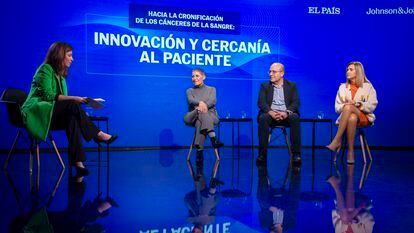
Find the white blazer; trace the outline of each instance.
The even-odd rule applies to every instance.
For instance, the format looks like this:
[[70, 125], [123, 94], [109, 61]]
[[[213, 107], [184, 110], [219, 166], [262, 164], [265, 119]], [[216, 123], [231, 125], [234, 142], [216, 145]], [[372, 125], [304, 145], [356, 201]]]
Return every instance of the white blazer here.
[[[375, 120], [375, 116], [373, 113], [378, 103], [376, 91], [370, 82], [365, 82], [362, 87], [358, 88], [358, 89], [354, 97], [354, 101], [360, 103], [361, 107], [358, 108], [364, 113], [365, 113], [370, 123], [373, 124]], [[345, 103], [352, 100], [352, 96], [350, 86], [349, 84], [347, 88], [345, 83], [342, 83], [339, 88], [336, 96], [335, 105], [335, 109], [336, 113], [341, 114], [336, 121], [338, 125]]]

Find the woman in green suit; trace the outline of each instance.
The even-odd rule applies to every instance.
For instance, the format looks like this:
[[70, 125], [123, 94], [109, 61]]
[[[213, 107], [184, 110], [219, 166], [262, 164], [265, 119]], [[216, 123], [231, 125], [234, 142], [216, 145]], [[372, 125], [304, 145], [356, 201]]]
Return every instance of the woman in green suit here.
[[90, 120], [80, 105], [86, 102], [84, 98], [77, 96], [69, 96], [67, 91], [66, 78], [68, 74], [68, 70], [73, 60], [71, 45], [63, 42], [55, 42], [50, 47], [48, 51], [44, 62], [37, 70], [32, 81], [29, 95], [22, 107], [22, 112], [23, 120], [28, 131], [32, 137], [36, 139], [45, 140], [50, 129], [65, 129], [69, 142], [68, 147], [68, 151], [70, 166], [75, 166], [76, 170], [79, 175], [87, 175], [88, 171], [83, 164], [86, 158], [82, 145], [82, 137], [87, 141], [93, 139], [98, 142], [103, 142], [109, 144], [116, 140], [117, 136], [113, 136], [99, 130]]

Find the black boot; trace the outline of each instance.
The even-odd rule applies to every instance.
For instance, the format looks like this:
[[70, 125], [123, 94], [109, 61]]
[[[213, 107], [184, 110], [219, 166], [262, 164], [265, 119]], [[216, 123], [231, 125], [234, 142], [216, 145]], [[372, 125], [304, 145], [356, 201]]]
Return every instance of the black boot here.
[[219, 143], [217, 139], [216, 141], [216, 137], [211, 137], [210, 139], [213, 147], [215, 148], [219, 148], [223, 146], [224, 146], [224, 144], [220, 142]]
[[260, 177], [266, 177], [268, 176], [267, 165], [264, 163], [257, 163], [258, 175]]
[[265, 165], [267, 162], [267, 156], [260, 155], [257, 157], [256, 164], [259, 165]]
[[257, 158], [256, 163], [259, 165], [268, 163], [267, 162], [267, 150], [266, 150], [262, 148], [259, 149], [259, 154]]
[[212, 178], [210, 181], [210, 188], [215, 188], [219, 186], [220, 185], [224, 185], [224, 182], [216, 178]]
[[301, 159], [300, 154], [294, 154], [292, 160], [294, 166], [300, 166], [302, 162]]

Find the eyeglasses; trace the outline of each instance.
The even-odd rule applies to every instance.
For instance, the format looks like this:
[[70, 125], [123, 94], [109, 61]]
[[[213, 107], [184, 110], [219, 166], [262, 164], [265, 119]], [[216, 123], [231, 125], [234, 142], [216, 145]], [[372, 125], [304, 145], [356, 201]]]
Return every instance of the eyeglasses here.
[[269, 70], [268, 72], [269, 74], [276, 73], [281, 73], [284, 71], [280, 70]]

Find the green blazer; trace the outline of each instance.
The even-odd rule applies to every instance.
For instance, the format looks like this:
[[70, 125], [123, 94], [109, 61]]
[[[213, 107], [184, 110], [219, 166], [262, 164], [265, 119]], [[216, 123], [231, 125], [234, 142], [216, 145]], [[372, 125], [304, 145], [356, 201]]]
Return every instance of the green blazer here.
[[30, 135], [37, 139], [46, 140], [49, 130], [53, 112], [53, 110], [57, 95], [67, 95], [67, 88], [65, 79], [57, 74], [49, 64], [42, 64], [37, 70], [33, 78], [29, 95], [21, 109], [23, 121]]

